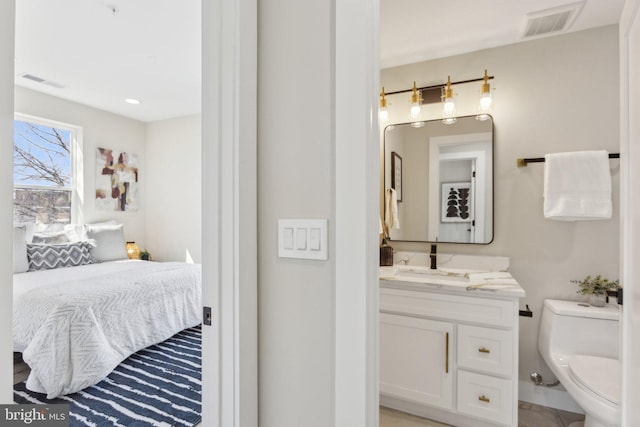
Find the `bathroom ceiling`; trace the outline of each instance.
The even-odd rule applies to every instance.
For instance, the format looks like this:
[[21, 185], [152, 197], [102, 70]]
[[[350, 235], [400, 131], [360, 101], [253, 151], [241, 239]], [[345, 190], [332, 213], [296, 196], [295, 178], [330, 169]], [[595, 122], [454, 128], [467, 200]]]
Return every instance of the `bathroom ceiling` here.
[[550, 36], [618, 23], [625, 0], [469, 0], [380, 0], [380, 67], [386, 68], [521, 42], [530, 39], [523, 36], [528, 20], [528, 13], [531, 17], [546, 16], [552, 12], [570, 11], [574, 5], [578, 12], [573, 22], [564, 30], [547, 34]]
[[[193, 114], [200, 111], [201, 49], [200, 0], [16, 0], [16, 49], [15, 58], [16, 84], [22, 86], [146, 122]], [[380, 61], [383, 68], [523, 41], [522, 33], [528, 13], [567, 4], [570, 0], [380, 0]], [[624, 0], [586, 0], [576, 19], [566, 31], [576, 31], [618, 22]], [[138, 98], [142, 104], [131, 105], [124, 102], [126, 98]]]

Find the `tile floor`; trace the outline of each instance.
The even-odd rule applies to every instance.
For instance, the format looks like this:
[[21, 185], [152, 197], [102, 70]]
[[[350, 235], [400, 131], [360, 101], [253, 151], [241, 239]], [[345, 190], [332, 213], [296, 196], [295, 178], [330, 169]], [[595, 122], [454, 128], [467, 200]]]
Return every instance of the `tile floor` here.
[[[584, 419], [583, 415], [532, 404], [524, 402], [519, 402], [518, 427], [568, 427], [573, 421], [579, 421]], [[382, 427], [449, 427], [448, 425], [415, 416], [387, 408], [381, 407], [379, 426]]]

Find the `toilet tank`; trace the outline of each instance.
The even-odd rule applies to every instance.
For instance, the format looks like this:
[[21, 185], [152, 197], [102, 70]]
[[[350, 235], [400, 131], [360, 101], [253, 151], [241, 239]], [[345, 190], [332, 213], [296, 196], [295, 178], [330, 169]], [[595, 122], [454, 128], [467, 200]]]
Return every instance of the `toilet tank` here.
[[580, 354], [614, 358], [619, 358], [619, 322], [620, 310], [616, 305], [608, 304], [604, 307], [595, 307], [584, 303], [573, 301], [545, 300], [541, 320], [538, 341], [539, 350], [545, 359], [553, 353], [567, 355]]

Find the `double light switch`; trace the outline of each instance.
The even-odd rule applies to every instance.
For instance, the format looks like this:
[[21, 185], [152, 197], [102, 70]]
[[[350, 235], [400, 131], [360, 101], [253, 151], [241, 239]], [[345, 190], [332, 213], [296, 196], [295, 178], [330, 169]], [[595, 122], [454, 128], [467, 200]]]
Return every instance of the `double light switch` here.
[[278, 235], [279, 257], [286, 258], [314, 259], [323, 260], [327, 259], [327, 219], [282, 219], [278, 221]]

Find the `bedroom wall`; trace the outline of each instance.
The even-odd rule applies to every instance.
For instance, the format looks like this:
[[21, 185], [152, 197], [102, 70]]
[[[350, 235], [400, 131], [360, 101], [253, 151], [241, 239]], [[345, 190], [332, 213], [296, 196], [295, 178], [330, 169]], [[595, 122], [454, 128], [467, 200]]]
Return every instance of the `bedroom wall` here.
[[146, 247], [151, 253], [154, 260], [163, 261], [172, 261], [201, 262], [201, 115], [194, 115], [179, 118], [147, 123], [146, 152], [147, 177], [150, 184], [146, 188], [145, 224], [146, 240]]
[[[137, 242], [141, 247], [145, 247], [145, 214], [147, 207], [148, 172], [146, 168], [148, 164], [145, 153], [146, 131], [146, 124], [138, 121], [70, 101], [33, 91], [19, 86], [15, 86], [15, 112], [58, 121], [83, 127], [83, 133], [84, 205], [81, 211], [82, 218], [77, 221], [88, 223], [111, 219], [115, 219], [124, 224], [125, 238]], [[139, 155], [140, 169], [139, 180], [140, 206], [139, 211], [113, 212], [96, 210], [94, 202], [95, 198], [96, 150], [97, 146], [130, 152]]]
[[[388, 91], [408, 88], [415, 79], [419, 87], [444, 82], [450, 74], [453, 81], [480, 77], [485, 68], [496, 77], [491, 83], [495, 90], [495, 107], [493, 115], [495, 126], [495, 237], [493, 243], [486, 246], [439, 244], [439, 251], [470, 254], [501, 255], [510, 257], [512, 273], [528, 294], [521, 302], [521, 308], [527, 303], [533, 312], [533, 318], [520, 317], [520, 385], [527, 391], [529, 373], [539, 370], [546, 378], [552, 375], [538, 354], [537, 338], [542, 307], [544, 298], [577, 299], [576, 288], [569, 280], [582, 278], [589, 274], [601, 274], [612, 279], [619, 279], [619, 161], [611, 160], [614, 211], [612, 220], [572, 222], [551, 221], [543, 219], [543, 164], [532, 164], [525, 168], [516, 168], [516, 159], [520, 157], [539, 157], [552, 152], [604, 149], [619, 153], [618, 54], [618, 26], [614, 25], [581, 32], [541, 39], [442, 59], [382, 70], [381, 82]], [[478, 84], [456, 86], [458, 115], [474, 114], [477, 109]], [[404, 110], [395, 113], [395, 121], [406, 121], [407, 100], [390, 97], [389, 101]], [[391, 245], [396, 249], [427, 251], [427, 244], [404, 244], [396, 242]], [[439, 118], [440, 105], [423, 109], [423, 118]]]
[[[13, 100], [14, 48], [14, 27], [15, 5], [13, 1], [2, 1], [0, 5], [0, 141], [13, 141]], [[11, 209], [0, 209], [0, 343], [12, 343], [12, 254], [13, 214]], [[12, 144], [0, 144], [0, 206], [10, 206], [13, 201], [13, 195], [12, 158], [13, 148]], [[11, 345], [0, 345], [0, 404], [7, 404], [13, 403], [12, 385], [13, 381], [13, 362]]]

